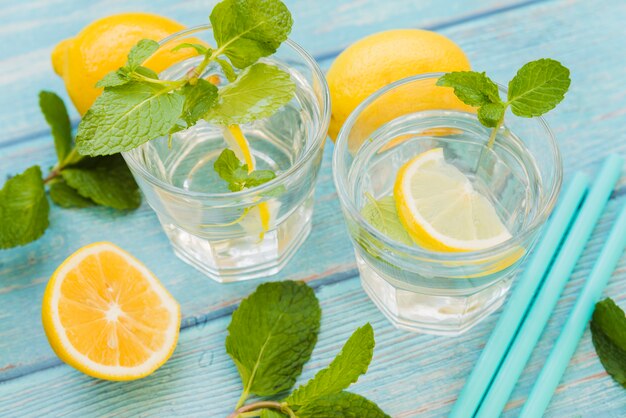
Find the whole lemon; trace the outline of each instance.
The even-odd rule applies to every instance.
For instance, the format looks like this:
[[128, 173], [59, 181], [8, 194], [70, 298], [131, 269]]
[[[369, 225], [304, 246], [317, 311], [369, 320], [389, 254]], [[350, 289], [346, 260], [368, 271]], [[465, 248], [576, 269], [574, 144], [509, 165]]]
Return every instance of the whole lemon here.
[[[128, 51], [141, 39], [150, 39], [158, 41], [185, 28], [180, 23], [158, 15], [146, 13], [122, 13], [96, 20], [81, 30], [75, 37], [61, 41], [52, 52], [52, 64], [56, 73], [63, 78], [69, 95], [79, 113], [83, 116], [103, 90], [96, 87], [94, 85], [108, 73], [126, 64]], [[158, 73], [179, 61], [197, 54], [193, 49], [182, 49], [176, 52], [170, 52], [175, 43], [167, 48], [162, 48], [143, 64]]]
[[[351, 45], [338, 56], [326, 74], [331, 96], [332, 113], [329, 131], [330, 136], [334, 141], [341, 127], [351, 112], [366, 98], [379, 89], [397, 80], [422, 73], [460, 71], [470, 70], [470, 62], [459, 46], [445, 36], [431, 31], [415, 29], [402, 29], [381, 32], [366, 37]], [[393, 103], [377, 103], [376, 120], [387, 121], [393, 118], [391, 112], [397, 112], [401, 104], [404, 110], [410, 107], [414, 111], [440, 107], [451, 108], [468, 111], [472, 111], [471, 107], [465, 105], [454, 96], [452, 89], [425, 85], [417, 91], [406, 89], [398, 94], [393, 95]]]

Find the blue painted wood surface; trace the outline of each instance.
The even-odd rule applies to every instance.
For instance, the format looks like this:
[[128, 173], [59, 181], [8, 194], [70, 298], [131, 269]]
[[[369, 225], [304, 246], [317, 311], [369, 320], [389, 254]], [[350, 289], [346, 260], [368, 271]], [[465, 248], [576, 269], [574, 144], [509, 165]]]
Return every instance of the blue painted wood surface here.
[[[146, 205], [128, 216], [105, 208], [67, 211], [52, 207], [50, 228], [41, 240], [22, 248], [0, 252], [0, 415], [15, 416], [169, 415], [224, 416], [235, 403], [240, 385], [235, 369], [223, 350], [225, 328], [236, 303], [258, 285], [259, 281], [230, 285], [216, 285], [174, 257], [152, 211]], [[342, 47], [367, 34], [394, 27], [428, 27], [444, 33], [462, 46], [476, 69], [485, 70], [498, 81], [508, 80], [522, 63], [543, 56], [558, 58], [572, 70], [572, 88], [564, 103], [548, 119], [556, 133], [564, 158], [566, 176], [579, 169], [593, 175], [604, 155], [614, 151], [626, 156], [626, 96], [624, 59], [626, 4], [622, 1], [419, 1], [330, 0], [315, 2], [288, 2], [296, 21], [293, 37], [313, 54], [325, 69]], [[285, 270], [272, 280], [288, 278], [306, 280], [315, 287], [324, 309], [321, 338], [303, 379], [330, 360], [354, 328], [370, 320], [375, 328], [378, 347], [370, 370], [353, 389], [374, 400], [395, 417], [446, 416], [497, 318], [493, 316], [465, 335], [455, 338], [431, 337], [394, 330], [368, 300], [360, 288], [351, 249], [332, 184], [330, 166], [332, 143], [328, 143], [317, 189], [313, 233]], [[158, 372], [144, 380], [127, 383], [95, 381], [60, 363], [48, 346], [40, 324], [40, 302], [47, 279], [57, 265], [76, 248], [96, 240], [111, 240], [132, 252], [153, 270], [181, 303], [184, 318], [180, 341], [174, 357]], [[48, 59], [52, 46], [97, 17], [121, 11], [142, 10], [169, 15], [188, 25], [202, 23], [215, 1], [169, 2], [165, 0], [124, 2], [32, 1], [0, 5], [0, 179], [38, 162], [44, 169], [55, 161], [51, 141], [35, 100], [40, 88], [65, 92]], [[606, 375], [596, 356], [587, 332], [563, 379], [548, 412], [548, 416], [626, 417], [626, 393]], [[505, 415], [516, 416], [604, 240], [617, 208], [626, 203], [626, 176], [623, 176], [606, 212], [574, 274], [543, 337], [512, 396]], [[622, 259], [606, 292], [626, 308], [626, 257]]]

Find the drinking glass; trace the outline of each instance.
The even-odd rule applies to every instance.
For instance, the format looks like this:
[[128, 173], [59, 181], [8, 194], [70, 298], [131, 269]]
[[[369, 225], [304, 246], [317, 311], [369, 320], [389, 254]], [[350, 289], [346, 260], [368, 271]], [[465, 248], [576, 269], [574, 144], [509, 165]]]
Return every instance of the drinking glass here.
[[[442, 74], [430, 73], [407, 78], [386, 86], [365, 100], [350, 116], [339, 133], [333, 156], [333, 174], [342, 209], [353, 244], [362, 285], [371, 299], [396, 327], [420, 332], [447, 335], [459, 334], [471, 328], [501, 305], [521, 264], [534, 245], [540, 231], [555, 204], [562, 182], [562, 163], [555, 139], [543, 118], [526, 119], [507, 114], [505, 126], [499, 130], [493, 147], [486, 146], [491, 130], [480, 124], [474, 111], [457, 100], [451, 89], [434, 85]], [[439, 252], [395, 241], [367, 222], [361, 212], [367, 203], [366, 192], [377, 199], [392, 195], [397, 172], [407, 161], [432, 148], [442, 148], [447, 163], [454, 165], [470, 179], [474, 188], [490, 200], [503, 223], [511, 233], [511, 238], [493, 247], [477, 251], [461, 252]], [[499, 87], [505, 97], [506, 89]]]
[[[241, 128], [251, 147], [257, 170], [270, 169], [277, 173], [277, 178], [254, 188], [232, 193], [212, 167], [220, 153], [228, 146], [224, 138], [224, 128], [202, 120], [187, 130], [174, 134], [170, 147], [167, 137], [158, 138], [123, 154], [149, 205], [154, 209], [175, 252], [180, 258], [220, 282], [241, 281], [275, 274], [286, 264], [307, 237], [311, 229], [314, 188], [320, 165], [330, 117], [330, 102], [328, 88], [322, 72], [312, 57], [293, 41], [287, 39], [275, 54], [262, 60], [288, 72], [296, 85], [295, 98], [270, 117], [245, 124]], [[214, 44], [211, 25], [202, 25], [175, 34], [161, 41], [161, 48], [171, 48], [181, 42]], [[197, 56], [175, 64], [160, 75], [162, 79], [178, 79], [198, 65], [203, 57]], [[212, 76], [212, 81], [219, 80], [218, 86], [227, 82], [218, 64], [208, 66], [202, 77]]]

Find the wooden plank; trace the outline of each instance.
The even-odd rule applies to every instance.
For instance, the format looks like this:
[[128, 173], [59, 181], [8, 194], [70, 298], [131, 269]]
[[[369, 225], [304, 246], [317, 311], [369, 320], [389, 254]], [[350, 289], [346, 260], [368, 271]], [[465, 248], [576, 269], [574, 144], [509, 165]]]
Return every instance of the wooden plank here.
[[[0, 252], [0, 363], [0, 380], [17, 376], [58, 362], [46, 343], [39, 321], [39, 305], [47, 278], [64, 258], [82, 245], [99, 240], [112, 240], [137, 255], [162, 279], [181, 303], [186, 325], [223, 315], [243, 296], [256, 286], [256, 282], [231, 285], [217, 285], [174, 257], [153, 213], [145, 204], [139, 211], [127, 216], [103, 208], [70, 211], [53, 208], [51, 218], [52, 226], [43, 239], [23, 248]], [[515, 67], [529, 59], [545, 55], [560, 57], [565, 54], [577, 80], [565, 102], [550, 119], [557, 132], [565, 160], [566, 176], [579, 168], [593, 175], [604, 154], [625, 151], [623, 114], [620, 109], [626, 109], [626, 94], [609, 93], [620, 86], [607, 87], [601, 84], [588, 89], [583, 82], [591, 82], [594, 76], [587, 77], [585, 71], [589, 63], [607, 53], [607, 48], [598, 43], [590, 52], [576, 47], [581, 39], [587, 39], [594, 30], [616, 38], [622, 27], [621, 20], [610, 13], [626, 15], [624, 8], [603, 12], [602, 18], [596, 16], [600, 6], [593, 2], [579, 2], [564, 6], [560, 3], [538, 6], [448, 28], [442, 31], [463, 42], [477, 69], [493, 69], [497, 79], [507, 79]], [[312, 235], [284, 272], [274, 279], [289, 277], [331, 282], [351, 276], [355, 271], [351, 248], [345, 229], [332, 183], [330, 165], [332, 146], [328, 143], [317, 191], [317, 202]], [[40, 138], [1, 149], [0, 177], [21, 171], [35, 161], [46, 167], [54, 163], [50, 138]], [[534, 31], [533, 44], [528, 45], [522, 42], [529, 34], [508, 31], [519, 19], [533, 22]], [[607, 80], [620, 77], [622, 68], [609, 56], [604, 58], [609, 67], [597, 76]], [[583, 19], [588, 15], [598, 17], [590, 21]], [[564, 19], [572, 23], [568, 25], [558, 24]], [[624, 196], [624, 188], [615, 195]], [[573, 37], [572, 33], [580, 33], [581, 38]], [[620, 183], [626, 184], [626, 175]], [[506, 48], [509, 42], [514, 48]]]
[[[178, 347], [172, 359], [161, 369], [149, 377], [140, 381], [123, 383], [100, 381], [89, 378], [67, 366], [54, 367], [0, 384], [0, 411], [19, 411], [20, 416], [159, 416], [226, 416], [239, 396], [240, 384], [235, 368], [223, 348], [229, 316], [214, 319], [182, 331]], [[455, 338], [420, 335], [395, 330], [367, 298], [356, 277], [338, 283], [324, 284], [316, 289], [323, 310], [321, 335], [312, 359], [307, 365], [300, 382], [312, 377], [316, 371], [328, 364], [354, 329], [368, 321], [374, 326], [377, 340], [374, 359], [367, 374], [351, 389], [374, 400], [394, 417], [439, 417], [447, 415], [465, 379], [480, 353], [498, 315], [493, 315], [468, 333]], [[623, 389], [606, 375], [595, 354], [587, 331], [569, 367], [546, 416], [551, 417], [623, 417], [626, 413]], [[516, 416], [572, 305], [618, 210], [626, 201], [626, 196], [611, 201], [566, 290], [548, 327], [507, 407], [506, 417]], [[606, 293], [626, 308], [626, 257], [623, 257]]]
[[[68, 100], [62, 81], [52, 71], [50, 56], [52, 49], [60, 40], [73, 36], [95, 19], [116, 13], [138, 10], [161, 14], [177, 20], [189, 26], [206, 23], [211, 9], [217, 0], [197, 0], [181, 2], [173, 2], [166, 0], [141, 0], [130, 2], [101, 0], [86, 2], [34, 0], [0, 8], [0, 39], [6, 39], [0, 46], [0, 65], [3, 75], [0, 79], [0, 121], [3, 131], [0, 135], [0, 143], [14, 141], [19, 138], [29, 138], [46, 131], [45, 123], [38, 110], [37, 95], [41, 89], [53, 90]], [[423, 0], [418, 2], [411, 0], [395, 0], [392, 7], [385, 3], [374, 0], [331, 0], [315, 2], [314, 8], [309, 2], [286, 0], [295, 20], [292, 37], [314, 55], [321, 57], [333, 56], [350, 43], [368, 34], [385, 29], [403, 27], [441, 27], [460, 21], [535, 2], [538, 0], [483, 0], [478, 4], [474, 2]], [[72, 108], [72, 117], [77, 122], [78, 116]]]

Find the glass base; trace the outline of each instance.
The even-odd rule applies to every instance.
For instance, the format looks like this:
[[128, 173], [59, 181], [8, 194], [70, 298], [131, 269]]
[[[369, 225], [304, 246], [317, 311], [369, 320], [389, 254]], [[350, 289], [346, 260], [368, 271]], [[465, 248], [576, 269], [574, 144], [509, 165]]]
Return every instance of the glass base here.
[[394, 280], [390, 278], [386, 278], [366, 262], [357, 252], [356, 257], [362, 285], [365, 291], [374, 303], [396, 328], [422, 333], [451, 336], [459, 335], [467, 331], [500, 307], [505, 299], [512, 282], [512, 277], [506, 278], [488, 287], [469, 294], [455, 294], [450, 290], [445, 290], [446, 295], [436, 293], [436, 289], [431, 289], [405, 284], [401, 287], [393, 284]]
[[209, 240], [192, 234], [173, 224], [162, 224], [176, 255], [184, 261], [199, 270], [210, 278], [220, 283], [237, 282], [271, 276], [279, 272], [288, 262], [307, 238], [311, 230], [311, 222], [313, 207], [313, 197], [309, 198], [275, 228], [265, 233], [262, 239], [256, 233], [236, 238], [216, 240]]

